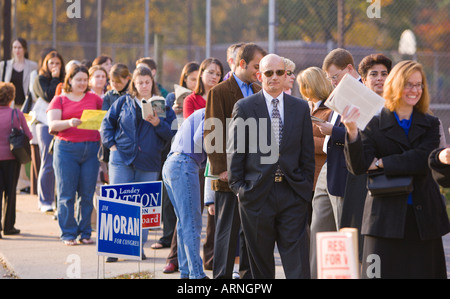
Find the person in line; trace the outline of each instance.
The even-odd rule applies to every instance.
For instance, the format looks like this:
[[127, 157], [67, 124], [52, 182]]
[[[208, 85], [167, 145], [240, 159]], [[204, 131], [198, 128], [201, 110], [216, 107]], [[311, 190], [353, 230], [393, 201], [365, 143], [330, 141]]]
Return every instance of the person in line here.
[[[340, 222], [348, 175], [348, 171], [345, 165], [345, 159], [343, 151], [345, 132], [345, 127], [340, 121], [340, 116], [336, 113], [332, 111], [330, 121], [324, 122], [316, 122], [315, 124], [319, 129], [322, 134], [326, 135], [323, 150], [326, 154], [326, 162], [323, 166], [317, 179], [312, 205], [310, 257], [311, 267], [311, 278], [317, 278], [316, 239], [316, 233], [326, 231], [338, 231], [340, 228]], [[347, 74], [361, 81], [360, 77], [354, 66], [354, 60], [352, 55], [349, 51], [339, 48], [330, 52], [324, 59], [322, 67], [333, 87], [336, 87], [345, 75]]]
[[234, 105], [239, 100], [260, 91], [261, 87], [256, 83], [260, 60], [266, 55], [266, 51], [256, 44], [247, 43], [238, 50], [236, 70], [229, 79], [220, 83], [210, 90], [206, 104], [205, 117], [205, 141], [210, 133], [220, 129], [214, 126], [214, 121], [219, 121], [221, 125], [223, 140], [215, 140], [216, 146], [221, 143], [222, 149], [216, 150], [210, 142], [206, 142], [205, 147], [210, 164], [210, 173], [220, 178], [216, 180], [212, 180], [211, 184], [215, 197], [214, 201], [216, 222], [213, 267], [213, 278], [220, 278], [231, 279], [235, 260], [238, 239], [240, 236], [240, 278], [251, 278], [245, 241], [240, 231], [240, 222], [237, 198], [228, 186], [227, 161], [226, 146], [227, 118], [231, 117]]
[[[177, 245], [177, 239], [175, 231], [176, 229], [176, 216], [171, 202], [167, 195], [167, 192], [164, 192], [163, 197], [163, 217], [164, 226], [163, 227], [163, 235], [158, 242], [152, 245], [152, 248], [156, 249], [164, 247], [170, 247], [168, 258], [167, 256], [166, 264], [163, 269], [163, 273], [169, 274], [178, 270]], [[192, 61], [184, 65], [180, 75], [179, 86], [186, 89], [192, 91], [194, 90], [198, 79], [199, 65], [196, 61]], [[177, 103], [177, 87], [175, 87], [175, 92], [169, 93], [166, 99], [166, 106], [172, 107], [177, 116], [178, 127], [182, 125], [184, 119], [183, 116], [183, 103]], [[170, 146], [167, 147], [163, 154], [164, 161], [170, 150]], [[184, 97], [183, 102], [185, 98], [185, 95], [178, 95], [180, 97]]]
[[[228, 163], [229, 183], [231, 190], [237, 195], [242, 228], [248, 250], [251, 271], [253, 279], [275, 279], [274, 248], [277, 244], [286, 278], [293, 279], [310, 278], [309, 259], [308, 213], [307, 204], [311, 199], [314, 174], [314, 142], [309, 108], [306, 102], [283, 93], [286, 76], [285, 64], [282, 57], [274, 54], [269, 54], [261, 59], [258, 79], [262, 84], [262, 91], [239, 101], [234, 106], [230, 128]], [[267, 136], [271, 149], [278, 147], [276, 161], [266, 162], [262, 160], [267, 154], [262, 145], [252, 143], [253, 135]], [[257, 131], [249, 131], [242, 137], [243, 132], [248, 130], [242, 123], [252, 119], [256, 120], [260, 125], [255, 127]], [[261, 124], [265, 119], [269, 123], [269, 129]]]
[[208, 96], [209, 91], [215, 86], [222, 81], [223, 77], [223, 68], [222, 64], [218, 59], [214, 58], [207, 58], [201, 63], [198, 74], [197, 83], [195, 88], [192, 94], [185, 98], [183, 106], [183, 116], [185, 120], [188, 117], [196, 110], [200, 109], [205, 108], [206, 104], [206, 100]]
[[[0, 170], [0, 230], [5, 235], [19, 234], [20, 230], [15, 228], [16, 212], [16, 189], [20, 168], [20, 163], [16, 161], [15, 156], [10, 152], [9, 136], [11, 132], [11, 122], [13, 108], [10, 108], [16, 94], [15, 87], [12, 83], [0, 82]], [[13, 124], [17, 129], [20, 125], [29, 139], [33, 138], [24, 116], [20, 110], [16, 109], [18, 114], [18, 118], [14, 115]], [[0, 238], [2, 237], [0, 232]]]
[[[49, 126], [46, 115], [44, 116], [37, 116], [36, 133], [39, 146], [41, 160], [38, 181], [38, 199], [39, 207], [42, 212], [49, 212], [53, 211], [55, 203], [55, 176], [53, 164], [53, 155], [49, 151], [53, 137], [49, 132]], [[46, 103], [50, 103], [55, 95], [56, 89], [59, 84], [64, 82], [66, 72], [63, 57], [56, 51], [52, 51], [46, 55], [39, 71], [39, 77], [35, 80], [33, 88], [35, 95]]]
[[173, 205], [178, 220], [176, 229], [177, 235], [177, 242], [178, 260], [180, 275], [180, 279], [201, 279], [208, 278], [204, 272], [200, 250], [202, 223], [202, 205], [200, 177], [205, 166], [207, 156], [203, 147], [203, 135], [204, 107], [191, 114], [183, 123], [175, 136], [171, 149], [162, 171], [164, 183], [169, 197]]
[[[102, 109], [107, 111], [116, 100], [127, 93], [131, 79], [131, 74], [127, 66], [119, 63], [112, 66], [109, 77], [110, 81], [111, 89], [103, 96], [103, 100]], [[99, 153], [100, 165], [100, 182], [105, 183], [109, 183], [108, 165], [109, 159], [110, 150], [101, 144], [101, 148]]]
[[450, 188], [450, 148], [440, 148], [436, 149], [430, 154], [429, 159], [429, 165], [432, 171], [433, 178], [437, 181], [436, 182], [445, 188]]
[[[439, 119], [430, 114], [429, 106], [430, 102], [426, 77], [422, 65], [414, 61], [407, 61], [398, 62], [394, 67], [386, 80], [383, 94], [386, 101], [384, 109], [370, 121], [365, 130], [359, 132], [356, 122], [360, 114], [359, 109], [347, 107], [343, 112], [342, 121], [346, 127], [345, 156], [349, 171], [356, 175], [379, 169], [386, 175], [409, 175], [413, 177], [413, 192], [403, 195], [372, 196], [369, 192], [365, 203], [362, 230], [365, 237], [362, 264], [362, 278], [399, 278], [403, 279], [426, 278], [439, 278], [443, 279], [447, 277], [444, 251], [441, 237], [450, 231], [450, 224], [441, 195], [428, 166], [428, 159], [432, 151], [439, 146]], [[373, 265], [369, 255], [378, 255], [380, 265]]]
[[[359, 259], [361, 263], [364, 242], [364, 238], [361, 233], [361, 229], [364, 205], [367, 194], [367, 175], [365, 174], [355, 176], [350, 172], [347, 177], [346, 188], [344, 194], [344, 198], [342, 206], [342, 212], [339, 227], [347, 227], [356, 228], [358, 231], [358, 247]], [[386, 56], [382, 54], [372, 54], [363, 58], [358, 67], [359, 74], [361, 75], [361, 80], [364, 85], [382, 97], [386, 79], [392, 68], [392, 61]]]
[[296, 65], [295, 64], [293, 61], [287, 58], [283, 58], [286, 66], [286, 71], [287, 79], [285, 82], [284, 92], [287, 94], [291, 95], [292, 93], [292, 89], [294, 85], [296, 79], [295, 72]]
[[[113, 65], [113, 60], [111, 56], [103, 54], [95, 58], [91, 65], [88, 64], [90, 63], [85, 63], [88, 69], [89, 69], [94, 66], [99, 66], [103, 67], [106, 71], [107, 74], [109, 74]], [[111, 87], [110, 86], [110, 81], [109, 83], [110, 78], [108, 77], [106, 83], [104, 87], [103, 93], [105, 93], [109, 91]]]
[[[35, 121], [33, 121], [29, 126], [33, 136], [33, 140], [30, 140], [31, 150], [30, 178], [30, 194], [38, 195], [38, 186], [39, 172], [41, 165], [41, 160], [38, 140], [37, 139], [36, 125], [37, 125]], [[37, 98], [33, 88], [35, 80], [38, 76], [38, 72], [42, 66], [44, 60], [46, 55], [50, 52], [54, 50], [53, 48], [45, 48], [40, 51], [39, 56], [38, 65], [38, 69], [33, 70], [30, 74], [29, 91], [29, 95], [32, 99], [33, 107], [36, 102]], [[33, 110], [29, 114], [33, 115]]]
[[128, 68], [125, 64], [118, 63], [113, 65], [109, 74], [111, 89], [104, 95], [103, 100], [103, 104], [102, 109], [107, 111], [116, 100], [127, 93], [132, 76]]
[[38, 69], [38, 65], [36, 62], [29, 60], [29, 56], [27, 42], [25, 39], [18, 37], [12, 42], [12, 50], [13, 58], [9, 60], [0, 62], [0, 81], [6, 82], [10, 82], [16, 87], [16, 95], [14, 101], [14, 107], [20, 109], [25, 101], [30, 89], [30, 74], [34, 71]]
[[[170, 251], [167, 259], [167, 263], [163, 269], [163, 273], [172, 273], [178, 270], [177, 247], [177, 242], [175, 230], [177, 219], [172, 204], [165, 190], [165, 186], [163, 185], [164, 190], [163, 193], [162, 209], [163, 233], [160, 239], [151, 245], [151, 249], [158, 249], [170, 247]], [[184, 65], [180, 75], [179, 86], [193, 91], [196, 85], [199, 66], [197, 62], [192, 61]], [[183, 105], [176, 104], [176, 91], [168, 94], [165, 100], [166, 106], [172, 107], [177, 117], [178, 128], [180, 127], [183, 121]], [[162, 162], [164, 163], [170, 151], [170, 144], [167, 144], [162, 153]]]
[[157, 73], [157, 65], [154, 59], [150, 57], [145, 57], [138, 59], [136, 62], [136, 68], [137, 68], [141, 66], [145, 66], [149, 68], [152, 72], [153, 77], [156, 82], [157, 87], [160, 94], [162, 97], [166, 98], [168, 94], [168, 91], [158, 82], [156, 77]]
[[[300, 93], [303, 99], [307, 100], [309, 105], [312, 116], [324, 121], [330, 121], [331, 109], [324, 105], [326, 101], [331, 93], [333, 88], [324, 71], [317, 67], [309, 67], [301, 72], [297, 77], [297, 81]], [[315, 167], [313, 187], [313, 196], [317, 181], [321, 170], [326, 161], [326, 154], [323, 150], [323, 146], [325, 141], [325, 135], [320, 130], [318, 126], [316, 125], [317, 121], [313, 119], [312, 121], [313, 125], [314, 147]], [[308, 213], [309, 221], [311, 225], [312, 207], [311, 202], [308, 203], [309, 215]]]
[[[12, 50], [13, 58], [9, 60], [0, 62], [0, 81], [6, 82], [10, 82], [15, 86], [16, 94], [13, 104], [14, 107], [20, 110], [29, 94], [30, 78], [30, 74], [37, 69], [38, 66], [36, 62], [29, 60], [29, 56], [27, 42], [24, 38], [18, 37], [12, 42]], [[25, 165], [21, 165], [19, 180], [16, 188], [22, 192], [30, 193], [31, 189], [35, 189], [35, 183], [31, 178], [27, 176]]]
[[[176, 118], [172, 109], [167, 107], [165, 118], [160, 118], [157, 114], [150, 115], [144, 120], [142, 116], [141, 99], [149, 99], [158, 94], [157, 88], [151, 70], [147, 67], [138, 67], [133, 73], [129, 93], [116, 100], [109, 109], [102, 123], [102, 143], [110, 149], [109, 166], [109, 174], [110, 184], [118, 184], [154, 181], [158, 180], [162, 162], [161, 154], [167, 143], [170, 142], [176, 131], [172, 130], [172, 123]], [[143, 244], [148, 240], [148, 230], [143, 230], [142, 236]], [[118, 258], [108, 257], [106, 262], [116, 262]]]
[[89, 85], [91, 92], [95, 93], [97, 95], [102, 98], [105, 94], [105, 90], [104, 86], [107, 84], [108, 76], [106, 69], [99, 65], [96, 65], [89, 68]]
[[227, 63], [230, 69], [230, 71], [224, 76], [223, 80], [225, 81], [229, 79], [229, 78], [234, 72], [236, 68], [236, 63], [237, 53], [240, 47], [241, 47], [245, 44], [243, 43], [238, 43], [230, 45], [227, 49]]
[[358, 67], [358, 70], [361, 77], [363, 83], [370, 89], [379, 95], [383, 96], [384, 84], [392, 68], [392, 62], [389, 58], [382, 54], [372, 54], [363, 58]]
[[[84, 110], [101, 110], [103, 100], [94, 93], [89, 92], [89, 74], [88, 69], [80, 65], [73, 65], [67, 74], [64, 83], [64, 94], [54, 97], [47, 109], [49, 129], [57, 133], [54, 146], [53, 163], [55, 174], [58, 205], [58, 221], [61, 231], [61, 238], [65, 245], [70, 246], [78, 244], [90, 244], [95, 243], [91, 238], [92, 229], [91, 224], [91, 216], [93, 209], [93, 202], [99, 166], [97, 155], [99, 148], [100, 133], [96, 130], [84, 130], [77, 127], [82, 124], [81, 117]], [[77, 209], [75, 214], [75, 204]]]

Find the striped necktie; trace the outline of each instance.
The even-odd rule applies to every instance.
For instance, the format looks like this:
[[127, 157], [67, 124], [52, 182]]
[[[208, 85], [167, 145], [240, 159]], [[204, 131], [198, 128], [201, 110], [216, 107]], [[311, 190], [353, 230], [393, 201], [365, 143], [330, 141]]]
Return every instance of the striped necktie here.
[[273, 106], [272, 115], [271, 121], [273, 130], [275, 135], [275, 137], [279, 145], [281, 144], [283, 130], [283, 126], [280, 113], [278, 109], [278, 105], [279, 101], [278, 99], [273, 99], [272, 102]]
[[[279, 101], [278, 99], [273, 99], [272, 102], [273, 106], [271, 122], [273, 131], [277, 142], [279, 146], [280, 145], [282, 140], [283, 126], [280, 113], [278, 109], [278, 105]], [[283, 176], [283, 172], [281, 170], [279, 165], [277, 165], [277, 169], [275, 175], [278, 176]]]

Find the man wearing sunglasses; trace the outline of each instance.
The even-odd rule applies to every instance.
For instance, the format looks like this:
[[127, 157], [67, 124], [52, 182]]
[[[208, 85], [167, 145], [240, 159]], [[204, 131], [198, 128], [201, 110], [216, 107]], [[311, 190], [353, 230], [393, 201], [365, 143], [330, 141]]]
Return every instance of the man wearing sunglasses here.
[[[266, 51], [256, 44], [248, 43], [240, 47], [237, 53], [236, 68], [227, 80], [220, 83], [209, 91], [205, 112], [205, 147], [210, 164], [210, 173], [220, 178], [211, 181], [211, 186], [214, 191], [214, 204], [216, 225], [215, 230], [214, 256], [213, 263], [213, 279], [232, 279], [237, 244], [240, 239], [239, 261], [240, 265], [240, 278], [251, 278], [247, 255], [246, 245], [243, 236], [239, 239], [240, 235], [240, 221], [236, 196], [230, 189], [228, 184], [226, 143], [227, 121], [231, 116], [234, 104], [241, 99], [257, 92], [261, 89], [260, 85], [256, 84], [257, 78], [256, 74], [259, 69], [260, 60], [266, 55]], [[212, 142], [207, 142], [208, 138], [211, 138], [210, 134], [214, 137], [214, 148]], [[220, 134], [216, 134], [218, 130], [222, 130]]]
[[[285, 65], [281, 56], [270, 54], [261, 59], [258, 79], [262, 84], [263, 90], [239, 101], [235, 104], [230, 125], [228, 144], [228, 177], [230, 187], [238, 197], [242, 228], [247, 244], [252, 275], [256, 279], [275, 279], [274, 247], [276, 242], [280, 254], [286, 278], [310, 278], [309, 259], [309, 244], [307, 214], [307, 202], [311, 200], [314, 171], [314, 144], [308, 104], [283, 92], [286, 75]], [[265, 139], [271, 148], [275, 145], [278, 155], [275, 162], [267, 163], [264, 159], [268, 154], [260, 139]], [[244, 124], [257, 123], [252, 129]], [[258, 136], [260, 142], [253, 142], [254, 136]]]

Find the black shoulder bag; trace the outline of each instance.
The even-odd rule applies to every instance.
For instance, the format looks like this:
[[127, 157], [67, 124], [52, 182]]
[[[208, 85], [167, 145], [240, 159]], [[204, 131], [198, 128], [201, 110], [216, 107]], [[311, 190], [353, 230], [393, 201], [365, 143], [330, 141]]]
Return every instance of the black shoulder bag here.
[[14, 126], [14, 115], [15, 113], [20, 125], [20, 119], [19, 119], [17, 110], [13, 109], [12, 113], [11, 122], [11, 132], [9, 137], [10, 149], [12, 153], [18, 162], [22, 164], [28, 164], [31, 160], [31, 150], [30, 141], [28, 137], [25, 133], [22, 127], [16, 128]]

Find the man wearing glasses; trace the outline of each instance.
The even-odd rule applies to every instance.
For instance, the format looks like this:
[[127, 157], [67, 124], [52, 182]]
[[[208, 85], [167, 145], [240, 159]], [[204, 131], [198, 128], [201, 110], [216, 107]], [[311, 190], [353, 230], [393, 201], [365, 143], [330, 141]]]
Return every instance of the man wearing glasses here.
[[[311, 245], [310, 249], [311, 273], [311, 278], [317, 278], [316, 245], [316, 232], [335, 231], [340, 230], [340, 223], [347, 180], [348, 172], [343, 151], [345, 140], [345, 127], [340, 121], [340, 117], [337, 113], [332, 112], [330, 121], [322, 123], [315, 123], [326, 137], [324, 144], [324, 151], [327, 155], [327, 159], [318, 177], [312, 203], [313, 211], [311, 223]], [[353, 56], [350, 52], [344, 49], [339, 48], [332, 51], [325, 57], [322, 68], [333, 85], [335, 88], [347, 73], [357, 79], [362, 83], [361, 77], [355, 69]]]
[[[279, 55], [270, 54], [261, 59], [258, 79], [262, 84], [262, 91], [239, 101], [235, 104], [230, 125], [228, 144], [228, 177], [230, 188], [238, 197], [242, 228], [247, 242], [251, 271], [254, 279], [275, 279], [274, 247], [276, 242], [287, 279], [310, 278], [309, 259], [309, 245], [307, 211], [307, 202], [311, 200], [314, 170], [314, 145], [309, 107], [306, 102], [302, 101], [283, 92], [284, 84], [287, 79], [284, 61]], [[254, 136], [267, 140], [271, 147], [276, 146], [279, 154], [274, 164], [263, 161], [267, 154], [260, 142], [252, 142]], [[256, 130], [249, 130], [242, 123], [250, 123], [256, 121]]]

